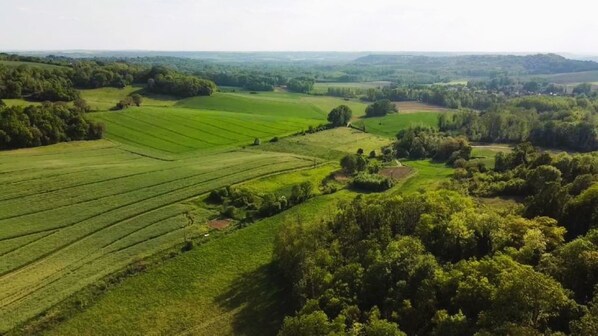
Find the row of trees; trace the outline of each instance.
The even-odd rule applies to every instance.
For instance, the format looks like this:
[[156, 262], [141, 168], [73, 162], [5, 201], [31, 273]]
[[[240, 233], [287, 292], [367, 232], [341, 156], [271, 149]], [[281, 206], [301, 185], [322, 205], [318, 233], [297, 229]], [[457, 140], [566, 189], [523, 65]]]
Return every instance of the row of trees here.
[[473, 141], [496, 142], [508, 142], [515, 143], [530, 141], [536, 145], [548, 147], [555, 147], [587, 152], [598, 149], [598, 101], [580, 97], [576, 98], [554, 97], [541, 96], [543, 97], [526, 97], [513, 100], [499, 109], [495, 109], [485, 112], [463, 110], [453, 114], [442, 114], [439, 118], [439, 127], [441, 131], [465, 135]]
[[74, 101], [80, 97], [76, 89], [84, 89], [106, 87], [115, 87], [120, 88], [133, 84], [147, 84], [149, 91], [183, 97], [212, 94], [216, 89], [216, 85], [211, 81], [184, 74], [163, 66], [155, 66], [149, 67], [144, 65], [117, 61], [106, 63], [99, 61], [78, 61], [72, 60], [71, 64], [67, 63], [61, 67], [45, 68], [23, 64], [17, 67], [0, 65], [0, 98], [23, 98], [35, 101]]
[[86, 106], [81, 102], [72, 107], [59, 103], [45, 103], [41, 106], [13, 107], [0, 106], [0, 149], [10, 149], [48, 145], [67, 141], [101, 139], [105, 125], [88, 120], [85, 116], [85, 110], [80, 106]]
[[418, 159], [431, 158], [437, 161], [452, 164], [459, 159], [470, 160], [472, 148], [468, 141], [465, 137], [453, 137], [442, 134], [431, 128], [419, 126], [401, 130], [397, 135], [397, 140], [393, 145], [394, 152], [397, 157], [402, 158]]
[[525, 198], [525, 205], [524, 214], [530, 218], [537, 216], [549, 216], [558, 220], [561, 225], [567, 229], [570, 238], [574, 238], [587, 232], [593, 228], [598, 228], [598, 179], [598, 153], [578, 154], [571, 155], [564, 153], [556, 155], [538, 151], [528, 143], [517, 145], [509, 154], [498, 153], [495, 158], [495, 170], [478, 172], [475, 168], [465, 172], [457, 170], [455, 176], [468, 193], [478, 196], [490, 197], [495, 196], [513, 196]]
[[277, 237], [275, 248], [275, 261], [292, 287], [296, 314], [286, 318], [280, 332], [281, 336], [345, 334], [366, 335], [523, 335], [556, 334], [590, 335], [598, 329], [598, 319], [596, 314], [598, 264], [592, 261], [598, 253], [598, 229], [565, 244], [565, 230], [549, 217], [527, 219], [507, 210], [496, 211], [479, 205], [472, 199], [454, 192], [444, 190], [406, 196], [359, 197], [344, 207], [334, 220], [305, 226], [300, 223], [285, 225]]

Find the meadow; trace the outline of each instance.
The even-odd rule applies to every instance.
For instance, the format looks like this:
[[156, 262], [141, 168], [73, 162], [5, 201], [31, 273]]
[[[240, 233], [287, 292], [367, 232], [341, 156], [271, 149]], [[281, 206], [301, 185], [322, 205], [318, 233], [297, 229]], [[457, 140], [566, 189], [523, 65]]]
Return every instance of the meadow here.
[[394, 139], [398, 131], [415, 126], [423, 126], [437, 128], [439, 112], [418, 112], [400, 113], [391, 114], [381, 117], [363, 118], [353, 123], [357, 127], [361, 128], [365, 127], [366, 132]]
[[315, 83], [313, 90], [314, 93], [323, 94], [327, 93], [329, 88], [347, 88], [361, 90], [365, 90], [373, 88], [379, 88], [389, 86], [391, 83], [387, 81], [375, 81], [371, 82], [321, 82]]
[[[89, 113], [90, 118], [106, 124], [105, 140], [67, 143], [43, 147], [0, 152], [0, 182], [4, 187], [0, 202], [0, 333], [44, 312], [80, 291], [135, 263], [211, 232], [207, 222], [219, 215], [217, 210], [203, 207], [199, 201], [209, 191], [229, 185], [239, 185], [252, 191], [288, 194], [292, 186], [304, 180], [317, 185], [338, 167], [339, 158], [360, 148], [369, 153], [391, 143], [385, 132], [381, 136], [348, 128], [339, 128], [300, 136], [289, 136], [324, 123], [329, 110], [341, 104], [350, 104], [358, 118], [367, 106], [361, 102], [280, 92], [253, 95], [248, 93], [218, 93], [211, 97], [183, 99], [146, 95], [142, 106], [119, 111], [108, 111], [122, 98], [141, 90], [131, 86], [123, 89], [108, 88], [82, 91], [82, 95], [96, 112]], [[305, 205], [208, 243], [154, 271], [162, 275], [148, 273], [125, 280], [125, 284], [102, 298], [98, 304], [58, 329], [57, 334], [103, 333], [130, 325], [129, 333], [136, 334], [139, 330], [188, 331], [199, 334], [221, 329], [235, 335], [239, 328], [258, 328], [257, 321], [235, 322], [244, 315], [249, 304], [230, 305], [240, 294], [232, 294], [238, 279], [248, 272], [259, 279], [269, 276], [272, 240], [277, 226], [297, 216], [313, 219], [332, 208], [332, 203], [354, 194], [348, 190], [321, 197], [316, 189], [317, 197]], [[276, 290], [269, 292], [265, 286], [275, 286], [273, 279], [253, 283], [250, 290], [261, 291], [267, 309], [276, 310], [270, 323], [274, 331], [283, 315]], [[397, 189], [415, 190], [438, 173], [446, 176], [445, 171], [425, 163], [412, 163], [418, 171]], [[151, 282], [156, 280], [166, 286], [186, 277], [190, 281], [171, 291], [154, 291], [145, 298], [155, 303], [138, 302], [122, 293], [138, 297], [140, 288], [166, 288]], [[131, 302], [121, 307], [131, 313], [121, 317], [111, 300]], [[397, 115], [417, 123], [419, 113]], [[86, 319], [101, 318], [104, 323], [87, 324]], [[260, 146], [252, 146], [255, 137], [263, 140]], [[422, 113], [424, 121], [436, 113]], [[242, 295], [254, 297], [258, 291]]]

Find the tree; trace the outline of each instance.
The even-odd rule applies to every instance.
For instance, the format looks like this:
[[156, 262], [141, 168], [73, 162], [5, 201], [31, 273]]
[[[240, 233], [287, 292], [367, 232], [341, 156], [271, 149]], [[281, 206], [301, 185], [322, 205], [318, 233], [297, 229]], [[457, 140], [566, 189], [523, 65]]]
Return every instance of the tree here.
[[328, 115], [328, 120], [334, 127], [345, 126], [348, 124], [352, 117], [352, 110], [348, 106], [344, 105], [340, 105], [332, 110]]
[[591, 93], [592, 89], [592, 85], [589, 83], [583, 83], [574, 87], [573, 92], [571, 92], [575, 95], [584, 95], [589, 96]]
[[365, 112], [367, 117], [371, 117], [384, 116], [389, 113], [398, 112], [398, 109], [394, 103], [387, 99], [382, 99], [384, 100], [379, 100], [372, 104], [367, 107]]
[[131, 96], [133, 102], [137, 107], [141, 106], [143, 99], [141, 95], [136, 93]]
[[354, 174], [357, 169], [357, 159], [355, 155], [346, 155], [341, 159], [340, 163], [342, 168], [345, 173], [350, 174]]

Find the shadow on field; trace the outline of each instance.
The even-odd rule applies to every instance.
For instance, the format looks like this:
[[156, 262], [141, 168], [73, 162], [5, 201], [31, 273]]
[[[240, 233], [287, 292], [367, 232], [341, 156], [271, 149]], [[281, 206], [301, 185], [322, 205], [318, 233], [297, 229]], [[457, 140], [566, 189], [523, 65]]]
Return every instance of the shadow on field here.
[[284, 281], [278, 272], [275, 265], [271, 263], [244, 274], [234, 280], [232, 285], [221, 295], [216, 298], [218, 305], [227, 310], [241, 309], [233, 316], [232, 325], [235, 335], [276, 335], [280, 328], [285, 315], [289, 314], [290, 299], [288, 296], [291, 291], [285, 286]]

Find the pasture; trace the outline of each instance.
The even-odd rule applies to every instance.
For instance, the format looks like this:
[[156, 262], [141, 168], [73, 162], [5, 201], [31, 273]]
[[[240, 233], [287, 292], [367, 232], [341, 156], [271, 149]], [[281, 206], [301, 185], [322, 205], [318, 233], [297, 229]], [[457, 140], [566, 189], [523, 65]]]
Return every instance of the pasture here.
[[347, 88], [359, 90], [363, 90], [380, 88], [390, 86], [391, 82], [385, 81], [373, 81], [371, 82], [319, 82], [315, 83], [313, 90], [314, 93], [323, 94], [327, 93], [329, 88]]
[[404, 113], [400, 112], [398, 113], [390, 114], [383, 117], [379, 117], [363, 118], [353, 123], [357, 127], [365, 127], [366, 132], [385, 137], [394, 138], [400, 130], [416, 126], [423, 126], [437, 128], [439, 112], [420, 112]]
[[212, 214], [197, 208], [187, 201], [214, 189], [282, 171], [313, 166], [313, 161], [283, 153], [251, 152], [234, 151], [171, 161], [158, 160], [125, 151], [108, 141], [71, 143], [39, 148], [0, 152], [0, 182], [4, 186], [0, 201], [0, 309], [0, 331], [4, 331], [18, 323], [32, 317], [64, 299], [74, 292], [135, 261], [182, 242], [184, 238], [200, 235], [207, 230], [205, 223]]
[[248, 227], [208, 242], [143, 274], [128, 279], [102, 297], [94, 304], [48, 333], [50, 335], [136, 335], [140, 334], [189, 335], [275, 335], [288, 308], [285, 299], [289, 289], [282, 286], [272, 264], [272, 252], [275, 236], [280, 226], [299, 221], [303, 224], [328, 219], [334, 214], [335, 205], [341, 200], [348, 200], [355, 195], [347, 191], [341, 191], [332, 195], [320, 196], [273, 217], [258, 222]]
[[[82, 95], [97, 112], [89, 113], [89, 117], [106, 125], [106, 140], [66, 143], [43, 147], [0, 152], [0, 182], [4, 186], [0, 199], [0, 332], [4, 332], [45, 311], [79, 291], [134, 263], [210, 232], [209, 221], [218, 215], [217, 211], [202, 207], [197, 200], [211, 190], [231, 185], [240, 185], [253, 191], [286, 194], [294, 184], [310, 180], [315, 186], [338, 167], [339, 158], [362, 147], [367, 154], [391, 143], [390, 138], [347, 128], [339, 128], [302, 136], [284, 137], [326, 122], [327, 111], [341, 104], [349, 104], [358, 116], [363, 114], [366, 104], [336, 98], [274, 92], [265, 94], [219, 93], [211, 97], [180, 99], [147, 95], [141, 107], [132, 107], [123, 111], [106, 111], [124, 97], [138, 91], [140, 87], [108, 88], [82, 91]], [[158, 300], [145, 313], [138, 308], [147, 302], [136, 302], [122, 293], [111, 292], [94, 308], [60, 328], [58, 334], [99, 333], [130, 325], [129, 333], [156, 328], [165, 332], [190, 330], [199, 334], [221, 329], [230, 334], [237, 334], [237, 319], [247, 313], [244, 305], [228, 306], [239, 294], [232, 294], [239, 277], [246, 273], [266, 278], [275, 228], [291, 218], [314, 218], [337, 199], [349, 198], [350, 192], [342, 191], [331, 196], [319, 196], [306, 204], [223, 238], [216, 239], [156, 270], [162, 277], [144, 275], [126, 280], [121, 290], [135, 297], [155, 280], [167, 282], [187, 271], [197, 279], [179, 287], [181, 295], [173, 295], [178, 290], [159, 292], [146, 298]], [[275, 291], [262, 297], [275, 313], [258, 316], [278, 316], [270, 322], [277, 325], [281, 316]], [[131, 317], [119, 316], [111, 300], [130, 300]], [[252, 296], [275, 283], [270, 279], [255, 285], [247, 295]], [[113, 322], [91, 326], [85, 322], [96, 317]], [[425, 172], [410, 183], [412, 189], [421, 182], [428, 183]], [[256, 328], [254, 321], [246, 321], [241, 328]], [[399, 115], [415, 122], [419, 114]], [[145, 323], [147, 317], [156, 318], [156, 325]], [[259, 146], [251, 146], [256, 137], [263, 141]], [[182, 317], [182, 325], [172, 319]], [[437, 114], [424, 112], [424, 118]], [[280, 137], [278, 142], [268, 142], [275, 137]], [[230, 300], [220, 301], [229, 294]]]
[[0, 65], [8, 67], [12, 67], [27, 66], [41, 68], [48, 70], [61, 69], [65, 69], [66, 67], [58, 65], [42, 63], [32, 62], [16, 61], [4, 60], [0, 60]]
[[337, 161], [347, 154], [355, 154], [359, 148], [363, 149], [366, 155], [374, 149], [378, 154], [381, 148], [390, 144], [391, 140], [375, 135], [366, 133], [350, 128], [336, 128], [329, 130], [300, 136], [281, 139], [279, 142], [263, 144], [259, 149], [269, 151], [293, 153], [300, 155], [318, 157], [327, 160]]

